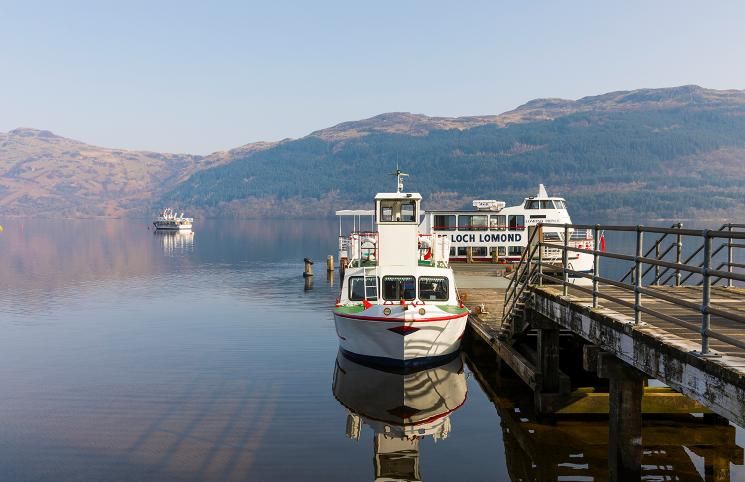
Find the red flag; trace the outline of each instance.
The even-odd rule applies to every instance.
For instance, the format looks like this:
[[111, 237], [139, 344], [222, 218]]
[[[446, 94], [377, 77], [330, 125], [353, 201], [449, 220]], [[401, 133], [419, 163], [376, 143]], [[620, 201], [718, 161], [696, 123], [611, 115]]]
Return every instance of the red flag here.
[[372, 307], [374, 305], [371, 303], [366, 299], [363, 300], [363, 305], [365, 309], [368, 309]]
[[604, 231], [603, 231], [600, 236], [600, 248], [601, 252], [605, 252], [606, 250], [605, 240]]

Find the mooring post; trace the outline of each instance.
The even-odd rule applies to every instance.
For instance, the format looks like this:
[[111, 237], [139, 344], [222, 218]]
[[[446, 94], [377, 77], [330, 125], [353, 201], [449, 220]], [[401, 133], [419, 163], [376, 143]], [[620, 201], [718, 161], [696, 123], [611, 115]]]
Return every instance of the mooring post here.
[[562, 258], [563, 270], [563, 295], [568, 297], [568, 252], [569, 230], [569, 225], [565, 223], [564, 228], [564, 246]]
[[313, 261], [308, 258], [304, 258], [304, 271], [303, 275], [305, 278], [312, 277], [313, 275]]
[[327, 268], [327, 272], [333, 272], [334, 270], [334, 259], [333, 255], [328, 255], [327, 258], [326, 262]]
[[593, 308], [598, 308], [598, 286], [599, 266], [599, 255], [598, 251], [599, 245], [599, 225], [596, 224], [594, 227], [594, 231], [593, 235], [594, 243], [593, 269], [592, 292], [592, 304]]
[[598, 374], [609, 377], [609, 437], [608, 441], [609, 459], [609, 480], [619, 482], [639, 481], [641, 474], [642, 442], [642, 424], [641, 405], [643, 392], [644, 376], [640, 372], [609, 354], [604, 353], [600, 356], [602, 368]]
[[701, 307], [702, 320], [701, 329], [701, 355], [705, 355], [709, 354], [709, 345], [708, 334], [710, 327], [710, 314], [709, 310], [710, 306], [711, 279], [709, 274], [711, 263], [711, 238], [707, 229], [703, 230], [704, 245], [703, 276], [702, 302]]
[[[731, 234], [732, 236], [732, 225], [731, 222], [728, 226], [729, 236], [731, 236], [727, 239], [728, 249], [728, 258], [727, 262], [728, 266], [728, 273], [731, 275], [733, 272], [734, 255], [732, 239]], [[727, 287], [733, 287], [733, 280], [730, 276], [727, 281]]]
[[643, 226], [638, 225], [636, 231], [637, 231], [636, 242], [635, 273], [635, 287], [634, 291], [635, 295], [635, 302], [634, 311], [636, 324], [640, 323], [641, 319], [641, 293], [640, 289], [642, 285], [643, 271], [641, 260], [643, 253]]
[[334, 285], [335, 275], [335, 271], [328, 271], [327, 274], [327, 280], [328, 286], [333, 287]]

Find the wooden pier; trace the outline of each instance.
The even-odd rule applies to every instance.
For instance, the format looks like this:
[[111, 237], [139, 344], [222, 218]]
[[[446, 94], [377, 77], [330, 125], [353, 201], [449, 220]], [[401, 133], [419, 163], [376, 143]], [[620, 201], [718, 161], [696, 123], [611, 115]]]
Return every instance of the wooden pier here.
[[[745, 428], [745, 288], [744, 265], [735, 262], [736, 248], [745, 248], [743, 225], [727, 225], [717, 230], [685, 230], [681, 228], [646, 228], [639, 226], [544, 225], [564, 230], [566, 240], [571, 230], [594, 230], [595, 249], [572, 248], [567, 243], [543, 242], [542, 226], [529, 232], [530, 243], [506, 287], [468, 288], [468, 272], [457, 275], [467, 283], [459, 292], [473, 312], [469, 319], [469, 335], [492, 348], [500, 371], [508, 367], [534, 392], [534, 410], [541, 414], [594, 413], [604, 412], [609, 414], [608, 457], [613, 480], [638, 480], [641, 472], [642, 442], [642, 413], [711, 413]], [[597, 240], [600, 230], [636, 233], [635, 253], [606, 252], [598, 248]], [[628, 263], [629, 273], [620, 279], [605, 278], [600, 269], [605, 258]], [[574, 272], [569, 261], [572, 253], [583, 251], [595, 257], [593, 272]], [[670, 388], [654, 390], [645, 388], [648, 379], [655, 379]], [[600, 393], [583, 385], [586, 380], [594, 380], [606, 388]], [[543, 253], [562, 251], [561, 260], [547, 259]], [[619, 443], [630, 440], [638, 443]]]

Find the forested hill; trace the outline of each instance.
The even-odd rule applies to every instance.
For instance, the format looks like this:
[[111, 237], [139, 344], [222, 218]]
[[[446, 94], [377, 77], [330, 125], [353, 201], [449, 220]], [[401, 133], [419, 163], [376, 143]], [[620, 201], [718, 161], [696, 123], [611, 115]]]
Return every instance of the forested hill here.
[[367, 206], [375, 192], [393, 189], [393, 179], [388, 175], [398, 164], [411, 176], [406, 188], [423, 193], [427, 209], [468, 206], [473, 198], [493, 198], [514, 202], [534, 193], [539, 183], [545, 183], [551, 193], [567, 197], [576, 220], [590, 219], [599, 214], [615, 216], [638, 215], [649, 217], [732, 217], [745, 212], [745, 91], [711, 91], [693, 85], [684, 87], [617, 92], [577, 100], [539, 99], [501, 115], [452, 119], [393, 113], [320, 131], [301, 139], [281, 142], [268, 149], [246, 153], [216, 167], [196, 172], [160, 200], [209, 215], [248, 217], [270, 215], [324, 215], [340, 207]]
[[395, 187], [389, 174], [398, 165], [411, 175], [406, 186], [425, 195], [425, 209], [467, 207], [474, 198], [498, 199], [513, 203], [535, 192], [539, 183], [545, 183], [550, 193], [567, 197], [575, 221], [592, 221], [601, 215], [670, 218], [734, 218], [745, 215], [745, 91], [711, 90], [693, 86], [608, 93], [576, 100], [536, 99], [503, 114], [451, 118], [405, 113], [389, 113], [316, 131], [301, 139], [249, 144], [207, 156], [133, 151], [92, 146], [38, 129], [17, 129], [0, 135], [0, 215], [71, 216], [149, 216], [166, 205], [198, 216], [239, 217], [288, 216], [325, 216], [340, 208], [369, 207], [374, 193]]

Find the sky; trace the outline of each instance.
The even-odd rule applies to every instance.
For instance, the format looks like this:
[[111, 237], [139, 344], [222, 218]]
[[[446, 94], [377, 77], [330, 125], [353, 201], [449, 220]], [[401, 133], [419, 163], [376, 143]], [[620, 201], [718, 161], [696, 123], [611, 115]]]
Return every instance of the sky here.
[[538, 97], [578, 98], [616, 90], [696, 84], [715, 89], [745, 89], [745, 1], [632, 0], [616, 1], [386, 1], [199, 1], [67, 1], [0, 0], [0, 133], [22, 126], [52, 130], [56, 134], [107, 147], [204, 154], [256, 141], [295, 138], [341, 122], [366, 118], [383, 112], [404, 111], [439, 116], [498, 114]]

